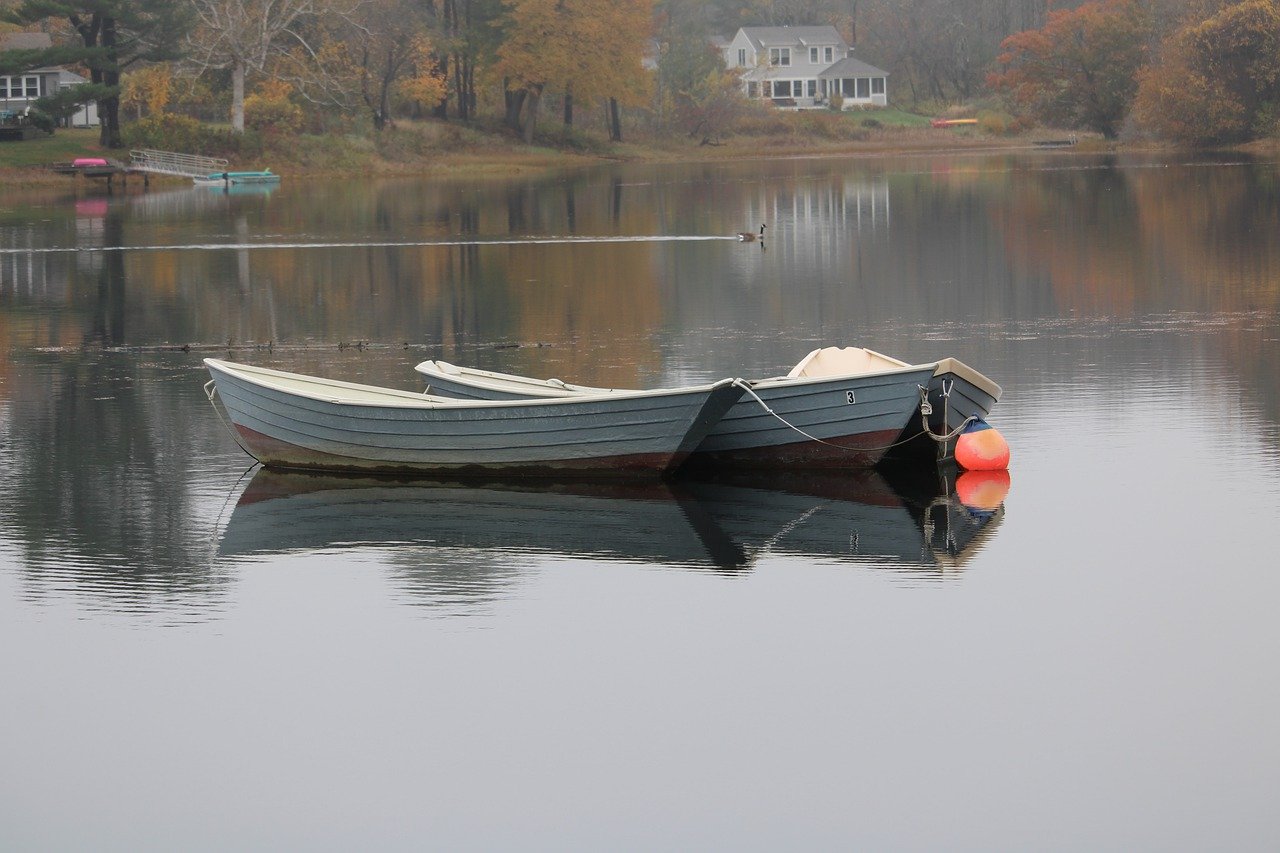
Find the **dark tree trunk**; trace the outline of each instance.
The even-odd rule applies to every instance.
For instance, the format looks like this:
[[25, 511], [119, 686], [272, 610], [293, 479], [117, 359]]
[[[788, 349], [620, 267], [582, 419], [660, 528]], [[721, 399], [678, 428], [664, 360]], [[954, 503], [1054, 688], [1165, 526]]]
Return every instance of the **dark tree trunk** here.
[[114, 87], [114, 93], [98, 101], [99, 118], [101, 123], [100, 144], [104, 147], [113, 149], [122, 147], [119, 113], [120, 100], [119, 96], [120, 74], [117, 64], [115, 18], [103, 18], [102, 45], [107, 51], [109, 66], [102, 71], [102, 81], [105, 85]]
[[505, 111], [504, 124], [514, 130], [521, 130], [520, 117], [528, 92], [524, 89], [513, 91], [504, 86]]
[[571, 89], [567, 89], [564, 96], [563, 105], [563, 122], [566, 128], [571, 127], [573, 123], [573, 97]]
[[[447, 81], [449, 76], [448, 59], [448, 55], [442, 54], [435, 57], [435, 71], [440, 78]], [[446, 90], [446, 93], [439, 102], [432, 110], [432, 117], [440, 119], [447, 119], [447, 111], [449, 98]]]
[[523, 131], [523, 138], [526, 144], [532, 144], [534, 137], [542, 93], [542, 85], [537, 85], [528, 91], [526, 115]]
[[470, 117], [470, 107], [466, 84], [467, 70], [465, 61], [462, 55], [456, 52], [452, 56], [454, 75], [454, 90], [457, 96], [457, 112], [459, 120], [467, 121]]
[[465, 98], [468, 114], [468, 118], [473, 118], [476, 114], [477, 99], [475, 89], [475, 62], [468, 56], [466, 63], [464, 77], [464, 94], [459, 95], [460, 99]]
[[622, 142], [622, 131], [621, 127], [619, 106], [616, 98], [610, 97], [608, 102], [609, 106], [609, 115], [610, 137], [612, 142]]
[[381, 130], [386, 126], [393, 123], [390, 117], [390, 91], [395, 79], [395, 72], [392, 68], [389, 60], [380, 83], [379, 100], [379, 107], [378, 112], [382, 119], [381, 126], [377, 129]]
[[[85, 48], [102, 47], [106, 57], [90, 61], [90, 79], [92, 83], [116, 87], [120, 84], [116, 50], [117, 38], [115, 18], [96, 12], [86, 21], [75, 15], [69, 17], [70, 22], [81, 38]], [[100, 144], [105, 148], [121, 148], [119, 113], [119, 97], [118, 92], [98, 100], [98, 107], [100, 126]]]

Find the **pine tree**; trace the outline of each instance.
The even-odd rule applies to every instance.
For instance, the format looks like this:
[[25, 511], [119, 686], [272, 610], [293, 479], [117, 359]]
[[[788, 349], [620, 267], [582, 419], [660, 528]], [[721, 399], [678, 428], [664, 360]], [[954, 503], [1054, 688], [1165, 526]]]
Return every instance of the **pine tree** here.
[[[119, 116], [121, 75], [128, 66], [141, 61], [160, 61], [176, 58], [186, 22], [183, 6], [170, 0], [24, 0], [6, 14], [4, 19], [26, 27], [49, 18], [66, 19], [79, 41], [73, 45], [57, 45], [46, 50], [24, 51], [19, 59], [27, 68], [51, 65], [82, 65], [88, 68], [90, 80], [85, 86], [43, 102], [57, 111], [90, 100], [97, 100], [100, 123], [100, 143], [106, 148], [122, 147]], [[11, 62], [0, 58], [0, 67]]]

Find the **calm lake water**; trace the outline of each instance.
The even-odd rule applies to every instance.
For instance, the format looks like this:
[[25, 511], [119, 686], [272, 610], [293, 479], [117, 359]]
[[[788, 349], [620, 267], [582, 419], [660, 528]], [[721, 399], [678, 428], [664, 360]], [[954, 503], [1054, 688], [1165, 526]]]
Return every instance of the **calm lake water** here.
[[[615, 168], [539, 179], [482, 182], [289, 180], [272, 192], [229, 193], [188, 187], [0, 191], [0, 836], [0, 849], [543, 849], [1274, 850], [1280, 847], [1280, 629], [1275, 541], [1280, 502], [1280, 169], [1275, 161], [1006, 153]], [[240, 452], [203, 396], [205, 356], [418, 390], [412, 366], [425, 357], [605, 386], [650, 386], [783, 373], [814, 346], [859, 344], [917, 362], [958, 356], [1005, 387], [991, 420], [1012, 446], [1011, 488], [996, 511], [966, 510], [934, 471], [608, 487], [398, 483], [262, 473]], [[767, 223], [764, 244], [731, 239]]]

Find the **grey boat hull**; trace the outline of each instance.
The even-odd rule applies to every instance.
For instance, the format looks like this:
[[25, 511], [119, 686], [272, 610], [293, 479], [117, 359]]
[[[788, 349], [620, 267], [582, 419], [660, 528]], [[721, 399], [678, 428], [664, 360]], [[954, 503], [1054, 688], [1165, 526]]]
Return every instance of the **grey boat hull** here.
[[743, 392], [730, 380], [680, 391], [499, 403], [470, 403], [206, 359], [216, 392], [246, 451], [266, 466], [288, 469], [448, 475], [587, 476], [660, 475], [677, 467]]
[[[933, 367], [926, 367], [854, 377], [763, 380], [752, 385], [757, 400], [748, 394], [739, 400], [699, 444], [689, 462], [698, 465], [735, 465], [776, 469], [849, 467], [858, 468], [874, 466], [906, 427], [913, 413], [918, 411], [920, 385], [929, 381]], [[759, 402], [763, 401], [776, 416], [763, 408]]]
[[[970, 373], [961, 362], [954, 370], [948, 370], [944, 361], [940, 370], [934, 374], [926, 384], [928, 401], [931, 411], [928, 420], [929, 431], [936, 436], [943, 436], [961, 428], [970, 417], [985, 420], [998, 400], [1000, 387], [970, 379]], [[899, 441], [889, 453], [891, 459], [908, 460], [931, 459], [945, 460], [953, 457], [956, 443], [955, 438], [939, 442], [924, 433], [924, 419], [918, 407], [911, 415]]]
[[[931, 381], [934, 364], [909, 366], [862, 375], [815, 378], [788, 378], [766, 379], [751, 383], [753, 393], [745, 394], [705, 436], [689, 460], [690, 465], [736, 465], [762, 469], [823, 468], [860, 468], [873, 466], [906, 430], [913, 413], [918, 417], [919, 387]], [[588, 393], [626, 393], [615, 389], [588, 388], [530, 380], [521, 387], [470, 381], [466, 372], [454, 375], [434, 371], [427, 375], [429, 391], [436, 394], [474, 400], [555, 399]], [[421, 373], [428, 363], [418, 367]]]

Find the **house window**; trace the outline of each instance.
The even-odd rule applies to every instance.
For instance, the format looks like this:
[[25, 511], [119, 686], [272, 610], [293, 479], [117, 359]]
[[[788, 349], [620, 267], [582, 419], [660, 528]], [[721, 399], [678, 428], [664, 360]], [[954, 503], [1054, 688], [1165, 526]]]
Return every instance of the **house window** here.
[[833, 62], [833, 47], [828, 46], [824, 48], [824, 61], [829, 64]]
[[865, 99], [870, 97], [870, 78], [857, 78], [857, 84], [856, 97], [860, 99]]
[[753, 98], [757, 97], [759, 92], [757, 83], [753, 81], [749, 81], [747, 85], [747, 94], [749, 98]]
[[738, 57], [737, 64], [740, 67], [747, 65], [746, 56], [746, 49], [738, 49], [737, 53]]
[[815, 97], [817, 92], [816, 85], [817, 81], [815, 79], [811, 79], [807, 81], [807, 93], [808, 97]]
[[809, 52], [809, 60], [811, 64], [817, 64], [819, 61], [819, 49], [816, 47], [810, 47]]
[[18, 77], [0, 77], [0, 97], [23, 98], [23, 89], [22, 78]]
[[873, 95], [883, 95], [885, 92], [885, 78], [881, 77], [877, 78], [872, 78], [871, 83], [871, 90]]
[[791, 61], [790, 48], [770, 48], [770, 66], [791, 66]]
[[39, 97], [39, 78], [35, 76], [15, 77], [0, 77], [0, 98], [25, 98], [34, 99]]

